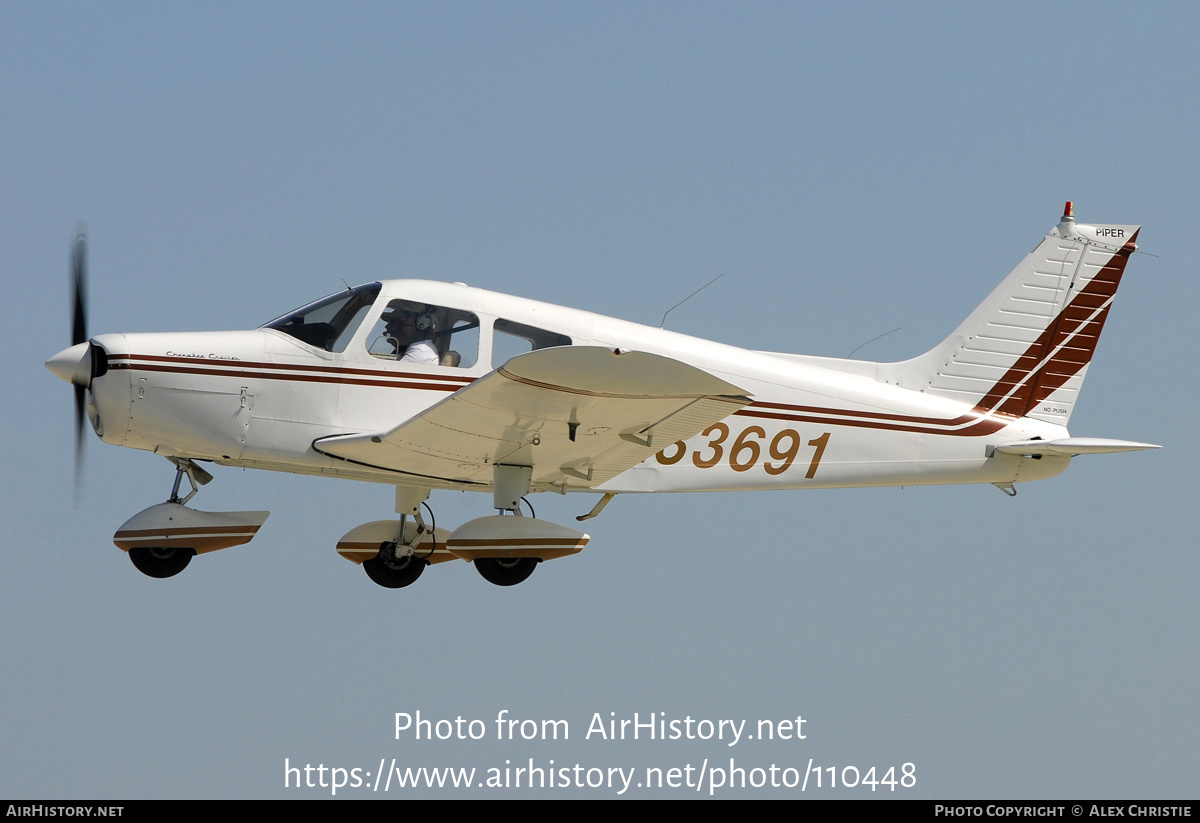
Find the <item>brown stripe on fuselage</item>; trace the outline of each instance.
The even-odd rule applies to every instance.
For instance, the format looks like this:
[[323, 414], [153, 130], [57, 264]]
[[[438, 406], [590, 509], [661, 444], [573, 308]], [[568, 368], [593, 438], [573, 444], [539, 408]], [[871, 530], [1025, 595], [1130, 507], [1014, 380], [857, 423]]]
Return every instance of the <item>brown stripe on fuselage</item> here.
[[429, 375], [420, 373], [319, 366], [302, 366], [294, 364], [275, 364], [252, 361], [210, 361], [200, 358], [185, 358], [135, 354], [131, 355], [115, 355], [110, 358], [109, 368], [154, 372], [300, 382], [320, 383], [453, 392], [473, 382], [474, 378], [461, 376]]
[[118, 364], [110, 366], [110, 370], [125, 369], [140, 371], [234, 377], [241, 377], [280, 381], [368, 386], [388, 388], [417, 389], [435, 391], [454, 392], [463, 387], [462, 385], [401, 382], [397, 379], [387, 380], [369, 380], [338, 375], [333, 376], [280, 374], [268, 372], [236, 371], [174, 367], [167, 365], [157, 366], [137, 364]]
[[[317, 365], [307, 365], [261, 361], [224, 360], [217, 358], [209, 358], [130, 354], [116, 354], [109, 357], [110, 362], [119, 361], [143, 360], [156, 362], [188, 364], [202, 362], [207, 364], [224, 366], [230, 369], [265, 369], [287, 371], [298, 371], [375, 376], [396, 374], [386, 370]], [[475, 378], [460, 376], [402, 372], [395, 376], [453, 382], [470, 382]]]
[[[950, 436], [983, 436], [1001, 430], [1016, 418], [1001, 419], [984, 413], [979, 416], [963, 415], [953, 419], [942, 419], [888, 415], [897, 422], [886, 422], [882, 420], [854, 420], [839, 415], [854, 415], [858, 413], [838, 410], [827, 410], [822, 417], [818, 414], [790, 414], [758, 411], [755, 406], [737, 411], [733, 415], [758, 418], [833, 425], [845, 427], [866, 428], [889, 431], [898, 431], [935, 434]], [[961, 428], [948, 428], [968, 422], [971, 423]]]

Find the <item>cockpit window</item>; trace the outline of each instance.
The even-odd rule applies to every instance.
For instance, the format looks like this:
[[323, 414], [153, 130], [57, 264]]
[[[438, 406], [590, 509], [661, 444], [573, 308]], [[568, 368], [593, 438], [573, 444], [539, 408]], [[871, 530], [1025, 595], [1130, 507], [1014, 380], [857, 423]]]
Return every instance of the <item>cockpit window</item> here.
[[479, 344], [479, 320], [473, 313], [448, 307], [428, 304], [396, 298], [387, 304], [367, 339], [369, 353], [376, 358], [416, 364], [469, 368], [477, 362]]
[[374, 283], [343, 291], [317, 301], [267, 323], [262, 327], [275, 329], [317, 348], [332, 352], [343, 352], [382, 288], [380, 283]]

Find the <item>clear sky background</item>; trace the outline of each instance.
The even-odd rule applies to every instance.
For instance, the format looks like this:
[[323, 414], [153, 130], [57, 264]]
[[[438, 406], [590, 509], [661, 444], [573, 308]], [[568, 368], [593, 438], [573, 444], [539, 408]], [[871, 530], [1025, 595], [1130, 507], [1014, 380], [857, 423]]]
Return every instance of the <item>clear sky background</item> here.
[[[329, 797], [329, 789], [284, 789], [284, 762], [377, 770], [382, 757], [404, 766], [555, 767], [778, 767], [916, 767], [917, 785], [895, 797], [1195, 797], [1200, 688], [1196, 480], [1197, 151], [1200, 12], [1194, 4], [606, 4], [8, 3], [0, 5], [0, 265], [7, 298], [2, 507], [5, 537], [0, 592], [0, 797]], [[1054, 224], [1069, 198], [1081, 220], [1145, 226], [1074, 414], [1071, 434], [1161, 442], [1163, 451], [1076, 459], [1066, 474], [1005, 497], [992, 486], [619, 497], [588, 528], [594, 539], [581, 555], [548, 564], [512, 590], [490, 586], [466, 563], [434, 567], [408, 590], [381, 590], [332, 548], [352, 525], [392, 515], [391, 487], [222, 468], [192, 504], [201, 509], [271, 509], [254, 543], [203, 557], [168, 582], [142, 577], [109, 539], [126, 517], [168, 497], [173, 470], [162, 458], [89, 440], [84, 499], [72, 508], [72, 392], [41, 364], [68, 343], [67, 248], [75, 221], [87, 220], [91, 239], [91, 333], [250, 328], [348, 283], [407, 277], [453, 280], [656, 325], [665, 309], [720, 272], [727, 276], [669, 316], [669, 328], [747, 347], [840, 356], [898, 326], [856, 355], [868, 359], [907, 359], [940, 341]], [[584, 738], [593, 714], [719, 720], [806, 718], [803, 741], [608, 741]], [[484, 742], [395, 740], [393, 714], [420, 711], [423, 717], [487, 721]], [[495, 741], [498, 711], [520, 719], [567, 719], [569, 741]], [[490, 497], [434, 492], [439, 526], [490, 514]], [[564, 524], [591, 507], [593, 496], [539, 497], [537, 514]], [[536, 790], [533, 797], [613, 797], [605, 788]], [[694, 790], [640, 789], [632, 796], [696, 797]], [[818, 796], [872, 797], [870, 789], [827, 789]], [[517, 797], [475, 788], [466, 797]]]

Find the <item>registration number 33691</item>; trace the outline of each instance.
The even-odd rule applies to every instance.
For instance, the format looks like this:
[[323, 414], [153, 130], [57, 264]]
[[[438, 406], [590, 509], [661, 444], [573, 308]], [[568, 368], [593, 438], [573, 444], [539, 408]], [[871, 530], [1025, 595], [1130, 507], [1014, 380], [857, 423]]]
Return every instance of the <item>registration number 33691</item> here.
[[[792, 429], [782, 429], [766, 444], [766, 431], [757, 425], [746, 428], [726, 447], [731, 430], [725, 422], [718, 422], [705, 429], [700, 436], [711, 439], [691, 453], [691, 461], [696, 467], [704, 469], [716, 466], [727, 456], [728, 464], [736, 473], [751, 470], [762, 458], [763, 468], [768, 475], [777, 476], [786, 472], [800, 456], [804, 440], [798, 432]], [[831, 435], [827, 432], [807, 442], [807, 446], [814, 448], [805, 476], [811, 480], [815, 475]], [[656, 454], [658, 464], [669, 466], [677, 464], [686, 456], [687, 448], [683, 441], [678, 441]]]

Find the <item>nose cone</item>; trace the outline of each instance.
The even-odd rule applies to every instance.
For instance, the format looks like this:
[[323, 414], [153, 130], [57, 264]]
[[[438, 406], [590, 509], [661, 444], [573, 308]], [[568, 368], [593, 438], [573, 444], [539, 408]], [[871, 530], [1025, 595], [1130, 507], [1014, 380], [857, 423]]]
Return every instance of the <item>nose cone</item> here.
[[86, 387], [90, 384], [92, 375], [92, 348], [90, 342], [82, 342], [60, 352], [45, 362], [46, 368], [61, 379], [74, 385]]

